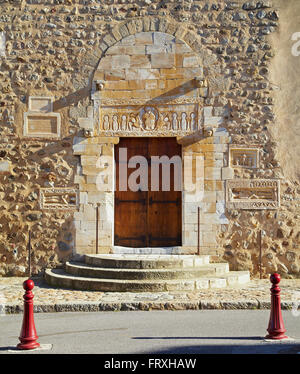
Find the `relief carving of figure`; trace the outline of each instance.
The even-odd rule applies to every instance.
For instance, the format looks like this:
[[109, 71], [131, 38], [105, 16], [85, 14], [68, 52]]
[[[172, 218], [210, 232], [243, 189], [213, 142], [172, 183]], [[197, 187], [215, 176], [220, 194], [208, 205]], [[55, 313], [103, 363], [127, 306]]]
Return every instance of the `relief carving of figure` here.
[[121, 129], [122, 131], [126, 131], [127, 124], [127, 120], [126, 115], [122, 115], [121, 120]]
[[181, 130], [186, 131], [188, 126], [187, 122], [187, 118], [186, 118], [187, 116], [185, 112], [183, 112], [181, 116]]
[[104, 130], [108, 130], [110, 129], [109, 116], [107, 115], [105, 115], [103, 119], [103, 128]]
[[175, 131], [179, 130], [178, 129], [178, 123], [177, 114], [175, 113], [173, 113], [172, 118], [172, 129]]
[[170, 115], [168, 114], [166, 114], [164, 118], [165, 126], [167, 130], [170, 130], [171, 126]]
[[112, 126], [114, 131], [117, 131], [119, 129], [118, 118], [115, 114], [112, 119]]
[[143, 116], [144, 129], [147, 130], [154, 130], [156, 126], [156, 119], [155, 115], [150, 108], [147, 108]]
[[159, 114], [158, 124], [157, 126], [158, 130], [166, 130], [167, 125], [165, 119], [164, 114], [162, 113]]
[[140, 129], [141, 125], [141, 123], [140, 119], [139, 114], [135, 115], [134, 113], [130, 113], [128, 123], [128, 128], [131, 132], [134, 128], [139, 129]]
[[191, 118], [190, 125], [191, 130], [197, 130], [197, 125], [195, 117], [195, 113], [191, 113], [190, 118]]

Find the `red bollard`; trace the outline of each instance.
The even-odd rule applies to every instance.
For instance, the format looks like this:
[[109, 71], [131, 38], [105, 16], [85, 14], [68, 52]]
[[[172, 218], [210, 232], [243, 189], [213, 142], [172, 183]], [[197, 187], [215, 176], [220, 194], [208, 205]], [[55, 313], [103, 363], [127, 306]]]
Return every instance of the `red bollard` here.
[[269, 324], [267, 330], [269, 334], [264, 338], [268, 339], [279, 340], [288, 338], [284, 333], [286, 332], [283, 321], [281, 310], [280, 292], [281, 290], [278, 285], [280, 281], [280, 274], [275, 273], [270, 276], [270, 280], [272, 284], [271, 291], [271, 308]]
[[21, 343], [20, 342], [17, 346], [18, 349], [25, 350], [34, 349], [40, 347], [40, 344], [36, 341], [38, 338], [36, 331], [34, 322], [33, 305], [33, 298], [34, 296], [32, 292], [31, 292], [34, 287], [34, 282], [29, 279], [23, 282], [23, 287], [26, 291], [23, 297], [24, 299], [24, 309], [23, 322], [21, 331], [19, 339]]

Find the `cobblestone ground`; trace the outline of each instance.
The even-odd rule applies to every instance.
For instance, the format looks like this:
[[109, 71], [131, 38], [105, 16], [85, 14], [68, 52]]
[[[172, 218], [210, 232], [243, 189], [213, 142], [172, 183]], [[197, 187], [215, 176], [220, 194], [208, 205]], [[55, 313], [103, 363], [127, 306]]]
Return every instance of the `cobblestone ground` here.
[[[35, 312], [75, 311], [79, 310], [86, 311], [109, 310], [139, 310], [166, 309], [170, 310], [183, 309], [261, 309], [270, 308], [270, 281], [267, 279], [254, 279], [248, 284], [239, 287], [220, 289], [207, 289], [199, 291], [176, 292], [138, 293], [133, 293], [125, 292], [123, 293], [111, 292], [84, 291], [56, 288], [47, 285], [43, 278], [31, 278], [35, 281], [34, 294]], [[23, 281], [28, 278], [8, 277], [6, 278], [0, 278], [0, 306], [2, 303], [2, 311], [9, 313], [17, 313], [22, 311], [23, 307]], [[282, 279], [280, 283], [282, 308], [287, 309], [297, 308], [300, 303], [300, 279]]]

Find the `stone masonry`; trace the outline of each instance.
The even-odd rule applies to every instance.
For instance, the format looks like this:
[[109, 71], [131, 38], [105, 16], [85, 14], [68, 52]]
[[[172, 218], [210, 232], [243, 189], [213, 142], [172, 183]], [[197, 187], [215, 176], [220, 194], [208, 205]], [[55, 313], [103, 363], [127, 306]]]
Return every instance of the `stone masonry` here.
[[[277, 270], [286, 278], [300, 277], [300, 250], [299, 178], [286, 177], [282, 153], [278, 151], [279, 139], [272, 129], [279, 125], [275, 101], [276, 87], [272, 65], [276, 52], [271, 37], [281, 32], [279, 1], [200, 1], [68, 0], [1, 0], [0, 5], [0, 229], [0, 276], [26, 276], [28, 231], [32, 231], [32, 274], [39, 274], [47, 267], [54, 267], [75, 255], [95, 252], [96, 241], [95, 210], [98, 204], [100, 217], [98, 245], [100, 253], [110, 253], [113, 247], [114, 191], [114, 148], [121, 136], [174, 136], [182, 147], [184, 181], [196, 177], [197, 192], [190, 191], [185, 184], [182, 194], [182, 250], [187, 254], [196, 252], [198, 236], [198, 206], [200, 210], [200, 245], [202, 254], [214, 255], [216, 261], [228, 261], [232, 270], [249, 270], [254, 278], [259, 275], [259, 238], [262, 231], [262, 272], [264, 276]], [[106, 189], [99, 190], [99, 181]]]

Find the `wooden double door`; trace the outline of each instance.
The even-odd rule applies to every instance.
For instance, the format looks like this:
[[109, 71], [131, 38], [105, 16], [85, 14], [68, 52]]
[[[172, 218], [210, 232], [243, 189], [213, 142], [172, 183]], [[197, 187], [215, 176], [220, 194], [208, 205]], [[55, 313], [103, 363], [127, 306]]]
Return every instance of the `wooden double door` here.
[[[120, 138], [119, 144], [115, 146], [116, 176], [115, 205], [114, 230], [114, 244], [129, 247], [153, 247], [180, 246], [182, 241], [182, 213], [181, 172], [182, 168], [181, 161], [181, 146], [177, 143], [176, 138]], [[159, 156], [154, 158], [150, 156]]]

